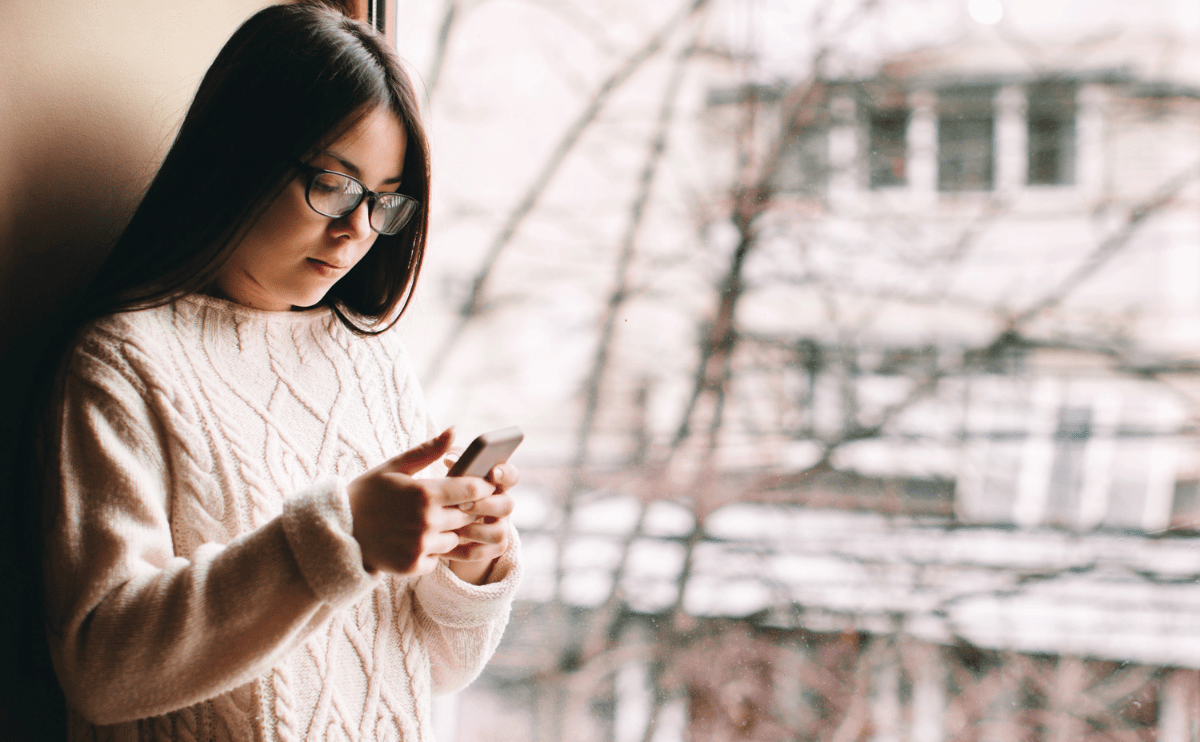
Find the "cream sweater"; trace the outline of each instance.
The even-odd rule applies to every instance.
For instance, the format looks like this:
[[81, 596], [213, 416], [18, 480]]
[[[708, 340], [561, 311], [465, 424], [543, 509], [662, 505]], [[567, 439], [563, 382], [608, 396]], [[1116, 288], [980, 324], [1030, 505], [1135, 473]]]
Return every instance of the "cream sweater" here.
[[346, 330], [328, 310], [261, 312], [220, 300], [193, 295], [167, 306], [105, 318], [88, 328], [69, 361], [61, 419], [60, 459], [50, 491], [46, 567], [52, 655], [71, 710], [72, 740], [313, 740], [431, 740], [430, 696], [458, 689], [476, 677], [499, 643], [520, 571], [515, 546], [496, 564], [488, 586], [466, 585], [443, 565], [434, 573], [414, 580], [366, 573], [353, 532], [345, 485], [357, 475], [434, 434], [408, 358], [395, 332], [364, 339]]

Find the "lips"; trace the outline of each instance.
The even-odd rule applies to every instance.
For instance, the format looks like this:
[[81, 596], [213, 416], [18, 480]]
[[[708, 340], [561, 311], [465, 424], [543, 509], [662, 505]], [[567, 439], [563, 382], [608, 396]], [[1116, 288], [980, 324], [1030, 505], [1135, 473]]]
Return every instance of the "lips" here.
[[307, 260], [316, 265], [323, 266], [337, 270], [345, 270], [348, 266], [339, 265], [334, 263], [331, 263], [314, 258], [308, 258]]
[[327, 262], [311, 257], [306, 259], [308, 264], [319, 274], [323, 276], [330, 277], [338, 275], [348, 269], [349, 267]]

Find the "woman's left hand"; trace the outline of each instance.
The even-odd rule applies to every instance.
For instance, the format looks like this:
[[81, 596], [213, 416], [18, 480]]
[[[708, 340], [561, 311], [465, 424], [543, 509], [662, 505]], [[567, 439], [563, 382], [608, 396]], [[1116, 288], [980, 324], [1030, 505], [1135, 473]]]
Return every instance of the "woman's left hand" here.
[[459, 537], [459, 546], [445, 555], [449, 567], [460, 579], [473, 584], [485, 584], [495, 561], [506, 552], [509, 546], [510, 530], [509, 516], [513, 511], [514, 503], [507, 491], [519, 481], [519, 472], [513, 464], [503, 463], [493, 468], [485, 480], [495, 486], [495, 493], [485, 498], [460, 505], [460, 509], [476, 517], [474, 522], [455, 531]]

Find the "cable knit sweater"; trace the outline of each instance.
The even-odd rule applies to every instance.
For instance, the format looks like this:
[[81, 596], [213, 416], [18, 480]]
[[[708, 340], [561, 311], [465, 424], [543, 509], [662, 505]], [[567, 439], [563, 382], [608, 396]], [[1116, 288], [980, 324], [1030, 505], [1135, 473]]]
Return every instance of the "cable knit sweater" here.
[[71, 710], [73, 740], [282, 740], [431, 740], [430, 695], [460, 688], [476, 677], [499, 643], [519, 575], [516, 540], [483, 587], [463, 583], [446, 568], [413, 580], [365, 572], [353, 530], [345, 485], [357, 475], [434, 434], [407, 355], [395, 332], [365, 339], [346, 330], [327, 309], [298, 312], [262, 312], [213, 298], [192, 295], [165, 307], [106, 317], [86, 329], [68, 364], [61, 417], [59, 460], [50, 489], [46, 562], [52, 655]]

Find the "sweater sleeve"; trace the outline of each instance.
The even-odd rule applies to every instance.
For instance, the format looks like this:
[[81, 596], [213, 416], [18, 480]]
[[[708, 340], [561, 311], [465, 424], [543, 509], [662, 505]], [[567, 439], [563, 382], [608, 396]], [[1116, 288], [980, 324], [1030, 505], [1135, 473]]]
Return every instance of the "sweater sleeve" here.
[[82, 375], [76, 362], [68, 373], [58, 420], [59, 446], [48, 489], [45, 560], [51, 654], [65, 695], [75, 709], [94, 724], [111, 724], [167, 713], [228, 691], [263, 673], [321, 626], [335, 611], [362, 596], [379, 582], [362, 568], [361, 554], [351, 534], [351, 516], [344, 486], [335, 481], [323, 482], [286, 500], [283, 514], [226, 544], [204, 544], [187, 559], [175, 555], [168, 512], [172, 482], [164, 434], [135, 379], [126, 370], [99, 363]]
[[478, 677], [498, 646], [508, 621], [514, 595], [521, 578], [520, 543], [514, 529], [511, 534], [509, 550], [493, 565], [489, 583], [476, 586], [460, 580], [442, 561], [434, 572], [418, 579], [414, 584], [415, 623], [419, 637], [428, 649], [431, 663], [432, 690], [436, 694], [450, 693], [464, 687]]

